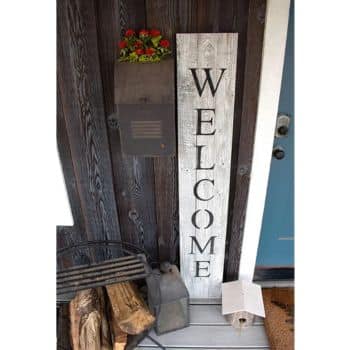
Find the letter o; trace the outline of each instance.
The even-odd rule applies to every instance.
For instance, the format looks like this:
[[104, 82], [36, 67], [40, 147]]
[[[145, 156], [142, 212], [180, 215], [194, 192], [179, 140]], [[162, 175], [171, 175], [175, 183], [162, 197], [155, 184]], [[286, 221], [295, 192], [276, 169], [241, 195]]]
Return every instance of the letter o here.
[[[203, 229], [207, 229], [213, 224], [214, 218], [213, 213], [206, 209], [203, 209], [208, 213], [209, 217], [209, 221], [208, 225]], [[200, 229], [200, 228], [196, 223], [196, 217], [199, 211], [203, 210], [201, 209], [197, 209], [193, 214], [191, 219], [193, 226], [194, 226], [198, 229]]]

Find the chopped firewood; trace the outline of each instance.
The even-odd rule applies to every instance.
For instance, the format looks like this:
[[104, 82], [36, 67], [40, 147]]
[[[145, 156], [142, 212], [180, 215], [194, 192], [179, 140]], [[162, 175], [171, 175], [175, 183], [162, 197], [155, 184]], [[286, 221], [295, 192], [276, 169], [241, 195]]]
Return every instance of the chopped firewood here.
[[100, 301], [101, 309], [101, 350], [109, 350], [112, 348], [111, 341], [111, 337], [109, 325], [107, 317], [107, 311], [105, 293], [103, 289], [101, 288], [97, 288], [97, 293], [98, 291]]
[[101, 324], [100, 316], [98, 311], [91, 311], [87, 316], [82, 323], [81, 326], [79, 337], [80, 348], [78, 349], [85, 350], [100, 350], [101, 348], [100, 328]]
[[109, 303], [108, 314], [109, 324], [112, 337], [113, 350], [124, 350], [127, 343], [127, 333], [121, 330], [114, 315], [114, 313], [110, 304]]
[[108, 325], [105, 314], [103, 295], [102, 289], [90, 289], [78, 292], [75, 298], [70, 303], [71, 334], [72, 350], [111, 350], [112, 348], [110, 341]]
[[112, 311], [113, 317], [115, 322], [122, 331], [126, 333], [136, 335], [151, 327], [155, 320], [155, 318], [151, 313], [149, 309], [139, 293], [135, 284], [131, 282], [124, 282], [106, 286], [107, 291]]
[[127, 342], [127, 333], [124, 332], [119, 328], [117, 324], [113, 324], [112, 330], [113, 336], [113, 350], [124, 350], [126, 346]]

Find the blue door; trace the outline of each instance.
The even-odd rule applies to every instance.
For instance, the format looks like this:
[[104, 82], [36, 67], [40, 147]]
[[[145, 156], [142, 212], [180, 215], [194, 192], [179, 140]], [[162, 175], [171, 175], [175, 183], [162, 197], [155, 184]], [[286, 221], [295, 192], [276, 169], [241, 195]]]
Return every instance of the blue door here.
[[279, 114], [287, 114], [290, 118], [290, 122], [287, 137], [275, 138], [274, 145], [274, 149], [283, 149], [285, 158], [279, 159], [272, 157], [268, 187], [265, 205], [263, 221], [256, 266], [273, 267], [290, 267], [294, 266], [294, 1], [291, 2], [286, 50], [282, 83], [279, 105]]

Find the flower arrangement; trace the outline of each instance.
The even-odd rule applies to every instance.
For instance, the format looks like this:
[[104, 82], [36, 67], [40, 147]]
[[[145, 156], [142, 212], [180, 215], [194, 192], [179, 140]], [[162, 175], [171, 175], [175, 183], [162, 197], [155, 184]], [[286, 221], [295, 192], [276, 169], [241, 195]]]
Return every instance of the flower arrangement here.
[[120, 54], [119, 61], [122, 62], [131, 62], [152, 63], [161, 61], [163, 58], [171, 53], [169, 40], [163, 38], [160, 31], [156, 29], [149, 30], [143, 29], [137, 34], [134, 30], [128, 29], [125, 33], [124, 37], [119, 43]]

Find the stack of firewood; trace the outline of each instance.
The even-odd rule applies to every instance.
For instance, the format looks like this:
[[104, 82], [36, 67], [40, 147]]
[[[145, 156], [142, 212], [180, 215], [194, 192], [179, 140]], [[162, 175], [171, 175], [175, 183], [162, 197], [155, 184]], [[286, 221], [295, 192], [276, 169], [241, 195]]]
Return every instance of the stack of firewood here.
[[75, 297], [70, 303], [69, 309], [70, 317], [70, 331], [72, 350], [118, 350], [125, 349], [129, 334], [134, 335], [139, 334], [151, 327], [155, 320], [155, 318], [151, 313], [137, 289], [136, 285], [131, 282], [125, 282], [98, 288], [85, 290], [77, 293]]

